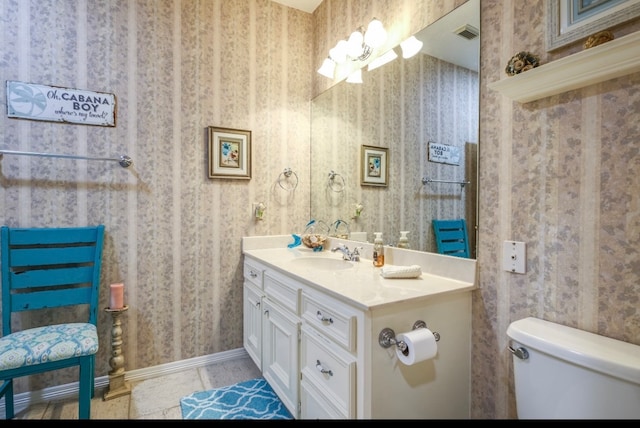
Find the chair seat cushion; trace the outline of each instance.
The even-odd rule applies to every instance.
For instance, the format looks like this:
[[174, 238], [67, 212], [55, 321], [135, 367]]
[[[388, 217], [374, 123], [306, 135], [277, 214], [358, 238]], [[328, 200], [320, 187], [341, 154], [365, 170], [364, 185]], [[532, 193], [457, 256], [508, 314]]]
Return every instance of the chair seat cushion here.
[[85, 356], [95, 354], [98, 350], [99, 346], [96, 326], [90, 323], [68, 323], [34, 328], [16, 332], [0, 338], [0, 370], [5, 370], [62, 360], [73, 357]]

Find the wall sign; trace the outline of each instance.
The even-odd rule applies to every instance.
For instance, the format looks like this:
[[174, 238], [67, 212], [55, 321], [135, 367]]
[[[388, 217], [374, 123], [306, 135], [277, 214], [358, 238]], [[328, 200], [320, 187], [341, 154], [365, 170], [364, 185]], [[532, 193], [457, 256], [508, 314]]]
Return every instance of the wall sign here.
[[7, 81], [7, 111], [8, 117], [36, 120], [60, 122], [102, 126], [115, 126], [115, 110], [116, 106], [115, 95], [111, 94], [84, 90], [34, 84], [16, 81]]
[[428, 156], [429, 161], [434, 162], [450, 164], [455, 165], [459, 165], [460, 161], [460, 148], [455, 146], [439, 144], [429, 141], [428, 144]]

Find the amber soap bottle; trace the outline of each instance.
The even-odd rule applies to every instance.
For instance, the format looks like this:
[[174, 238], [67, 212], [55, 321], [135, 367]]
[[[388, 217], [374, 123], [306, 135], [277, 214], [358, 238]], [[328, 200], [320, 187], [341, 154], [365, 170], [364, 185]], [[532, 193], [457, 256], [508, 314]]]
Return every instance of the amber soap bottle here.
[[374, 232], [375, 237], [373, 249], [373, 265], [376, 267], [382, 267], [384, 264], [384, 245], [381, 232]]

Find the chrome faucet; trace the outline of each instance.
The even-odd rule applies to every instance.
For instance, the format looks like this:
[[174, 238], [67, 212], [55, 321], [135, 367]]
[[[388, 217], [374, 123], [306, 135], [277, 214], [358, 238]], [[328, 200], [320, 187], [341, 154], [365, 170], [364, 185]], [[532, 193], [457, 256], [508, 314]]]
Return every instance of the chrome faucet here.
[[352, 261], [356, 262], [360, 260], [359, 248], [361, 251], [364, 247], [358, 247], [354, 248], [353, 252], [350, 251], [348, 247], [343, 244], [340, 244], [336, 247], [331, 249], [331, 252], [341, 251], [343, 255], [343, 260]]

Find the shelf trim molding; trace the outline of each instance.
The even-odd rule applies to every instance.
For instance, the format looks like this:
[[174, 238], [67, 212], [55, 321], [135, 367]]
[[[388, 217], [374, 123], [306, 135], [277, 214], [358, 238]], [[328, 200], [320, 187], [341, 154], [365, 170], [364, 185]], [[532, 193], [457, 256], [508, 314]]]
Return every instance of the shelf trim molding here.
[[520, 103], [526, 103], [587, 86], [640, 71], [640, 30], [625, 36], [562, 58], [527, 71], [489, 84], [487, 86]]

